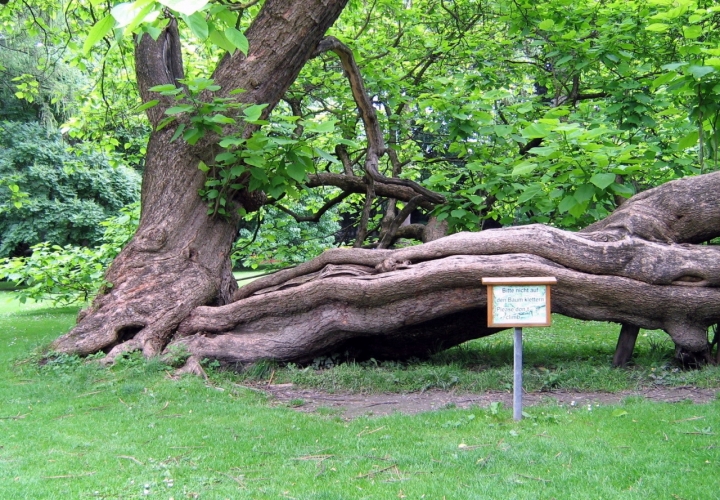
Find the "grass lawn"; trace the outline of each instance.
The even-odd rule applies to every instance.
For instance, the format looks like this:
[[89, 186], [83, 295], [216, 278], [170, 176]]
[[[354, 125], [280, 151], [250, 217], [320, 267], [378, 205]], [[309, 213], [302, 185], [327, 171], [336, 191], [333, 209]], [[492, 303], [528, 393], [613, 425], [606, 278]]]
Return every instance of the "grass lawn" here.
[[[330, 410], [305, 415], [287, 407], [273, 407], [260, 392], [238, 385], [245, 377], [266, 378], [269, 366], [257, 367], [244, 376], [211, 371], [211, 382], [191, 377], [171, 381], [164, 365], [130, 356], [108, 370], [72, 357], [59, 357], [42, 366], [30, 360], [32, 351], [67, 330], [73, 324], [76, 308], [48, 309], [41, 304], [20, 307], [5, 300], [12, 293], [3, 291], [0, 295], [0, 499], [149, 498], [267, 499], [506, 498], [718, 499], [717, 476], [720, 460], [720, 399], [706, 405], [650, 403], [633, 398], [618, 406], [562, 407], [552, 404], [527, 408], [528, 418], [515, 423], [508, 408], [449, 409], [412, 416], [362, 417], [347, 423]], [[560, 320], [551, 329], [527, 329], [526, 360], [530, 387], [624, 387], [629, 384], [696, 384], [718, 388], [718, 372], [714, 368], [691, 372], [673, 371], [662, 336], [652, 332], [640, 338], [635, 370], [606, 370], [618, 328]], [[423, 363], [385, 363], [353, 364], [322, 370], [295, 367], [276, 369], [275, 376], [332, 389], [376, 390], [433, 387], [476, 389], [510, 386], [510, 340], [502, 334], [451, 350]], [[328, 366], [332, 358], [317, 361]], [[611, 382], [594, 381], [610, 376]]]

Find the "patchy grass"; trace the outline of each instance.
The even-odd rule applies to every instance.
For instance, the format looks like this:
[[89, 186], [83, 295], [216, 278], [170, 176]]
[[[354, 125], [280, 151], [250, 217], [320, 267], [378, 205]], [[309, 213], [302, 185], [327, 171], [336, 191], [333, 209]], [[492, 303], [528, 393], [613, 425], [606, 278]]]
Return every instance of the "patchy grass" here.
[[[128, 355], [110, 370], [71, 356], [58, 356], [39, 366], [31, 353], [68, 329], [73, 322], [76, 309], [44, 309], [42, 304], [19, 307], [0, 303], [0, 498], [159, 498], [300, 498], [304, 499], [449, 498], [716, 498], [715, 474], [720, 466], [720, 399], [706, 405], [648, 403], [634, 398], [619, 406], [561, 407], [551, 403], [526, 409], [529, 417], [521, 422], [512, 421], [510, 411], [495, 403], [487, 408], [449, 409], [413, 416], [396, 415], [343, 421], [330, 409], [313, 414], [299, 413], [289, 407], [271, 407], [262, 393], [235, 384], [238, 376], [214, 371], [211, 383], [191, 377], [170, 381], [165, 365]], [[426, 371], [429, 382], [459, 386], [451, 377], [464, 372], [477, 377], [482, 366], [501, 375], [503, 362], [492, 359], [507, 355], [507, 339], [501, 337], [482, 340], [417, 366], [366, 368], [349, 364], [323, 371], [341, 378], [355, 370], [376, 373]], [[608, 362], [604, 334], [598, 336], [598, 353], [559, 341], [567, 335], [557, 332], [559, 346], [580, 359], [563, 357], [548, 346], [533, 346], [533, 333], [528, 332], [528, 365], [540, 363], [550, 371], [569, 361], [597, 367]], [[280, 369], [256, 366], [256, 372], [279, 375]], [[294, 367], [283, 372], [291, 376], [303, 371]], [[340, 387], [353, 386], [347, 379]], [[443, 372], [442, 362], [451, 363]]]

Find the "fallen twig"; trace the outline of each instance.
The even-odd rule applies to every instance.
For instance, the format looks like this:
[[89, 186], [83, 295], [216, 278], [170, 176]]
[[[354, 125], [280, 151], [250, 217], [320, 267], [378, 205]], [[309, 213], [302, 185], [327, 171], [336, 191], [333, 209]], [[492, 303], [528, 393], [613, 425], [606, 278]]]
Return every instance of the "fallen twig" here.
[[21, 419], [25, 418], [27, 415], [28, 414], [22, 414], [18, 413], [18, 415], [14, 416], [6, 416], [0, 417], [0, 419], [18, 420]]
[[368, 435], [379, 431], [385, 428], [387, 426], [382, 426], [372, 431], [370, 431], [364, 430], [357, 434], [356, 437], [359, 437], [363, 435]]
[[323, 461], [334, 456], [335, 455], [329, 454], [325, 454], [327, 455], [308, 455], [294, 458], [293, 460], [316, 460]]
[[397, 464], [394, 464], [387, 467], [378, 470], [372, 471], [362, 475], [360, 475], [356, 478], [360, 479], [363, 478], [373, 477], [378, 474], [385, 472], [389, 470], [397, 467]]
[[43, 476], [43, 479], [54, 479], [69, 478], [73, 478], [87, 476], [96, 474], [95, 473], [95, 471], [91, 471], [93, 472], [88, 472], [77, 474], [62, 475], [52, 476]]
[[214, 470], [214, 472], [216, 472], [229, 478], [236, 482], [240, 488], [245, 489], [246, 489], [246, 485], [244, 483], [244, 475], [239, 476], [243, 479], [240, 479], [229, 474], [220, 471]]
[[119, 455], [118, 458], [121, 458], [125, 459], [130, 460], [142, 466], [144, 466], [144, 464], [134, 457], [130, 456]]
[[540, 478], [530, 476], [522, 474], [515, 474], [518, 476], [529, 479], [541, 482], [551, 482], [551, 480], [548, 480]]
[[702, 419], [706, 418], [703, 416], [696, 416], [688, 418], [677, 420], [672, 423], [677, 423], [689, 421], [693, 421]]
[[97, 391], [95, 391], [75, 396], [75, 398], [79, 398], [91, 395], [97, 394], [102, 392], [104, 391], [99, 390]]

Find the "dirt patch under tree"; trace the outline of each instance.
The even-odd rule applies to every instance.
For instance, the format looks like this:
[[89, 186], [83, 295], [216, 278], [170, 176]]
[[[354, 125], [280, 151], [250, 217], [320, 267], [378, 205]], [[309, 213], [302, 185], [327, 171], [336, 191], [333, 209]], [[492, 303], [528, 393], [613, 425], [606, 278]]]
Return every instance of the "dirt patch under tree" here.
[[[486, 407], [495, 402], [501, 402], [507, 408], [512, 408], [512, 394], [508, 392], [467, 393], [450, 391], [432, 390], [414, 393], [380, 394], [357, 394], [340, 392], [332, 393], [311, 389], [298, 388], [291, 384], [276, 384], [255, 387], [265, 392], [279, 405], [286, 405], [299, 411], [310, 413], [315, 412], [320, 408], [329, 408], [347, 420], [362, 416], [381, 416], [394, 413], [413, 414], [451, 407], [466, 408], [473, 406]], [[577, 406], [618, 404], [628, 398], [637, 397], [657, 402], [674, 403], [689, 401], [697, 404], [710, 402], [718, 397], [718, 389], [707, 389], [692, 387], [663, 387], [659, 386], [632, 391], [623, 391], [615, 393], [599, 392], [566, 392], [558, 391], [526, 393], [523, 399], [524, 405], [555, 404], [561, 406]]]

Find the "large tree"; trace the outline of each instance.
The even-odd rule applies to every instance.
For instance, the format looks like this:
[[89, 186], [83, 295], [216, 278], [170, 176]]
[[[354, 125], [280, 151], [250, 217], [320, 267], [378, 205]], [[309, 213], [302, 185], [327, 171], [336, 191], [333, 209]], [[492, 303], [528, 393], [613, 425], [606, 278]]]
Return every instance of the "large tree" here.
[[[346, 350], [355, 355], [400, 356], [422, 354], [495, 332], [483, 325], [487, 297], [479, 279], [485, 276], [556, 275], [553, 310], [576, 318], [622, 322], [627, 337], [640, 328], [663, 328], [684, 352], [708, 354], [707, 328], [720, 320], [716, 247], [701, 244], [720, 235], [715, 173], [674, 181], [636, 195], [603, 220], [575, 233], [549, 226], [530, 225], [454, 235], [434, 241], [439, 218], [460, 229], [490, 218], [504, 222], [545, 221], [554, 212], [556, 225], [572, 226], [607, 214], [631, 192], [629, 177], [658, 154], [672, 157], [645, 178], [668, 179], [679, 157], [667, 142], [639, 150], [637, 137], [655, 137], [659, 125], [639, 111], [647, 92], [636, 81], [654, 85], [662, 61], [651, 60], [652, 51], [674, 53], [673, 39], [643, 39], [644, 25], [629, 23], [623, 13], [591, 2], [567, 16], [566, 9], [500, 2], [428, 2], [423, 25], [413, 25], [407, 17], [413, 2], [392, 8], [393, 2], [369, 2], [348, 40], [383, 37], [387, 45], [375, 48], [382, 63], [373, 73], [372, 57], [365, 53], [362, 71], [351, 42], [324, 35], [345, 8], [346, 0], [267, 1], [216, 5], [215, 15], [247, 9], [256, 15], [242, 35], [234, 26], [221, 30], [193, 2], [161, 2], [180, 13], [152, 11], [153, 2], [123, 4], [137, 9], [122, 26], [136, 27], [147, 18], [163, 19], [135, 37], [134, 60], [138, 88], [153, 129], [148, 143], [142, 192], [142, 213], [138, 232], [107, 271], [108, 286], [80, 316], [77, 327], [54, 343], [56, 350], [86, 354], [105, 350], [108, 361], [126, 350], [139, 349], [149, 357], [181, 342], [196, 361], [205, 357], [245, 363], [264, 358], [302, 361], [330, 351]], [[237, 289], [228, 259], [241, 216], [298, 191], [291, 179], [306, 187], [338, 187], [320, 213], [356, 193], [364, 194], [354, 249], [329, 250], [317, 259]], [[332, 116], [341, 132], [337, 145], [292, 149], [312, 121], [287, 121], [283, 130], [292, 132], [279, 139], [266, 119], [280, 106], [298, 116]], [[218, 62], [209, 80], [186, 78], [180, 24], [230, 50]], [[676, 95], [688, 100], [687, 87], [702, 97], [714, 67], [692, 61], [676, 66], [661, 84], [677, 81]], [[679, 128], [702, 146], [705, 127], [718, 130], [707, 117], [714, 109], [700, 98], [697, 134]], [[90, 35], [98, 39], [127, 16], [128, 7], [100, 20]], [[427, 226], [400, 226], [418, 206], [437, 215]], [[694, 45], [696, 26], [715, 23], [717, 15], [704, 8], [699, 20], [689, 17], [688, 46]], [[600, 122], [591, 109], [601, 107], [617, 115], [615, 130]], [[388, 249], [399, 236], [413, 236], [429, 243], [400, 249]], [[428, 169], [436, 170], [426, 183], [450, 191], [449, 199], [407, 178], [424, 178]], [[521, 91], [489, 90], [502, 73]], [[293, 86], [308, 61], [323, 70]], [[287, 164], [274, 163], [275, 177], [268, 177], [269, 157], [282, 150]], [[473, 45], [483, 39], [495, 42], [496, 51], [480, 54]], [[602, 25], [618, 25], [619, 38], [594, 29]], [[668, 105], [661, 109], [668, 120], [682, 114]], [[361, 248], [374, 228], [374, 249]], [[492, 40], [500, 25], [507, 29], [507, 38]], [[329, 94], [341, 84], [349, 89], [345, 96]], [[635, 69], [620, 59], [643, 60]], [[580, 121], [567, 123], [567, 116], [583, 115]], [[636, 47], [645, 40], [644, 54]]]

